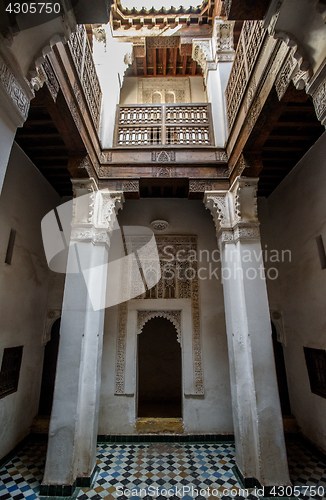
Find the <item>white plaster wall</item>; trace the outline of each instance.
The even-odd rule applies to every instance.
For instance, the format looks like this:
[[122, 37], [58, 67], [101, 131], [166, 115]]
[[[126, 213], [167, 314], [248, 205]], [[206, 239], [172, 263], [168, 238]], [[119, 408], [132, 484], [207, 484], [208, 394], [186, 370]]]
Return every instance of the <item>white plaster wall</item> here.
[[99, 135], [103, 150], [104, 148], [112, 148], [115, 122], [116, 107], [119, 103], [120, 93], [120, 87], [123, 83], [124, 73], [127, 68], [129, 59], [124, 57], [132, 52], [132, 43], [118, 43], [112, 38], [110, 25], [103, 25], [102, 27], [106, 32], [106, 44], [93, 39], [93, 56], [102, 91], [101, 115], [99, 131]]
[[16, 127], [12, 122], [7, 115], [6, 111], [1, 107], [0, 110], [0, 140], [1, 144], [0, 153], [0, 194], [2, 188], [6, 172], [9, 157], [16, 131]]
[[204, 86], [204, 81], [202, 77], [190, 76], [192, 77], [189, 77], [190, 82], [191, 96], [191, 102], [194, 103], [202, 103], [207, 102], [207, 95]]
[[219, 66], [218, 64], [217, 70], [212, 70], [208, 71], [207, 82], [207, 90], [208, 102], [211, 102], [213, 125], [215, 142], [215, 146], [224, 148], [225, 146], [227, 134], [226, 116], [225, 109], [225, 98], [222, 92], [222, 86]]
[[[205, 396], [188, 396], [183, 398], [183, 416], [185, 432], [194, 433], [232, 433], [233, 431], [227, 346], [222, 287], [220, 280], [220, 262], [212, 263], [212, 269], [218, 268], [218, 278], [199, 280], [200, 294], [200, 316]], [[187, 235], [198, 235], [198, 251], [207, 249], [211, 255], [217, 247], [214, 224], [209, 212], [201, 201], [190, 201], [186, 199], [142, 199], [126, 201], [118, 217], [120, 225], [143, 225], [149, 227], [152, 220], [159, 219], [166, 219], [171, 224], [166, 234]], [[114, 396], [118, 318], [118, 306], [106, 309], [103, 356], [102, 363], [102, 378], [99, 425], [99, 434], [135, 433], [135, 396]], [[206, 257], [198, 266], [207, 269]], [[208, 272], [204, 270], [201, 275], [203, 278], [208, 277]], [[213, 258], [218, 258], [217, 252]]]
[[[279, 264], [279, 272], [280, 304], [283, 310], [286, 341], [287, 345], [284, 350], [292, 413], [296, 418], [303, 434], [317, 446], [326, 451], [326, 426], [325, 422], [326, 406], [326, 399], [311, 393], [305, 360], [303, 346], [320, 349], [326, 349], [326, 312], [325, 307], [326, 269], [322, 271], [315, 237], [321, 234], [326, 246], [326, 207], [325, 200], [326, 178], [326, 133], [322, 136], [272, 194], [268, 197], [268, 208], [273, 240], [278, 251], [291, 249], [291, 262], [286, 261]], [[267, 212], [260, 218], [263, 229]], [[269, 290], [273, 304], [277, 299], [271, 290]]]
[[[2, 237], [0, 241], [0, 323], [1, 327], [0, 346], [0, 359], [2, 360], [4, 348], [24, 345], [18, 391], [0, 399], [0, 457], [4, 456], [22, 439], [28, 434], [33, 418], [38, 413], [38, 408], [43, 362], [43, 349], [42, 340], [49, 280], [52, 274], [48, 269], [44, 253], [41, 234], [41, 220], [46, 213], [60, 203], [60, 197], [25, 155], [14, 142], [0, 200], [0, 230]], [[15, 246], [11, 265], [5, 264], [5, 257], [11, 227], [17, 231]]]
[[138, 81], [138, 77], [125, 77], [124, 80], [123, 85], [121, 89], [120, 96], [120, 104], [123, 105], [128, 105], [137, 104], [138, 102], [137, 97]]

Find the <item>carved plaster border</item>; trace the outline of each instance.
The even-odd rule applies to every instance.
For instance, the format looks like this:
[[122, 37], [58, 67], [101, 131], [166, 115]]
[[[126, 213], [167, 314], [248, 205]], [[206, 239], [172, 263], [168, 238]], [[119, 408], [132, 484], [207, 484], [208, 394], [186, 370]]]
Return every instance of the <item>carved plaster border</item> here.
[[[193, 364], [194, 376], [195, 395], [204, 395], [204, 386], [202, 360], [201, 331], [200, 324], [199, 290], [199, 286], [197, 268], [197, 263], [195, 260], [192, 264], [195, 272], [195, 277], [192, 281], [191, 292], [192, 337]], [[128, 303], [124, 302], [119, 304], [118, 319], [117, 352], [116, 359], [115, 395], [125, 395], [126, 344], [128, 312]], [[159, 314], [167, 313], [171, 313], [163, 308]], [[176, 236], [171, 237], [171, 245], [175, 240]], [[193, 237], [189, 237], [189, 244], [192, 243]], [[182, 332], [180, 326], [178, 332]], [[138, 323], [138, 334], [139, 332], [139, 321]], [[183, 239], [188, 237], [182, 236]], [[168, 236], [163, 237], [168, 239]], [[143, 299], [145, 304], [146, 299]]]
[[177, 340], [181, 345], [181, 310], [138, 310], [137, 313], [137, 334], [141, 334], [144, 327], [147, 322], [151, 319], [157, 317], [162, 317], [172, 322], [176, 329], [177, 333]]

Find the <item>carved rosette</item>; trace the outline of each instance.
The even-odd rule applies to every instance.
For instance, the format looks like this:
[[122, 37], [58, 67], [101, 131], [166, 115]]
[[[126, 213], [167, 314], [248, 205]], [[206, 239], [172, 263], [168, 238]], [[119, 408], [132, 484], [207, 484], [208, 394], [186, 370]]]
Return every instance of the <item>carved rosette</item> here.
[[112, 191], [108, 189], [98, 190], [97, 186], [93, 178], [81, 180], [72, 179], [74, 196], [71, 241], [88, 241], [94, 244], [106, 244], [109, 248], [110, 242], [110, 236], [114, 228], [117, 211], [121, 208], [124, 201], [124, 196], [122, 192]]
[[229, 191], [210, 191], [205, 192], [204, 201], [205, 205], [211, 212], [216, 227], [218, 240], [220, 245], [231, 242], [247, 239], [256, 240], [260, 238], [258, 217], [257, 216], [257, 200], [256, 195], [258, 182], [258, 178], [253, 178], [237, 177]]

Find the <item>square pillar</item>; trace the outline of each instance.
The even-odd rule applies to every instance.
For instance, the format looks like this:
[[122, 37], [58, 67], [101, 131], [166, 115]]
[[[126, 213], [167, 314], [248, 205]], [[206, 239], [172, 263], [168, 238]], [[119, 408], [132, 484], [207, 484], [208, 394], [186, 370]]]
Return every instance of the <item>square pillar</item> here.
[[[48, 448], [44, 478], [41, 487], [41, 495], [52, 496], [70, 496], [77, 485], [84, 486], [90, 485], [96, 468], [96, 456], [103, 335], [107, 274], [108, 254], [111, 234], [115, 220], [115, 214], [124, 198], [122, 193], [111, 193], [106, 190], [98, 191], [93, 179], [72, 181], [75, 195], [73, 206], [73, 218], [61, 319], [60, 340], [53, 405], [50, 424]], [[66, 221], [61, 220], [62, 226], [66, 227]], [[103, 272], [99, 274], [98, 269], [103, 267]]]
[[231, 390], [237, 466], [246, 486], [257, 484], [264, 486], [290, 485], [281, 411], [278, 392], [271, 332], [271, 325], [256, 205], [256, 194], [258, 179], [238, 177], [228, 192], [224, 191], [206, 192], [204, 202], [211, 212], [215, 221], [221, 255], [222, 273], [230, 369]]

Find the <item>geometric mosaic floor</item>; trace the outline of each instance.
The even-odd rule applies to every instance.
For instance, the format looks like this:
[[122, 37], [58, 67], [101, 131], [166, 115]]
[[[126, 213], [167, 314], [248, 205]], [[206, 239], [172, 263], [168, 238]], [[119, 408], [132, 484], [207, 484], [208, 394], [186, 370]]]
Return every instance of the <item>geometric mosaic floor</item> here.
[[[257, 499], [257, 490], [242, 490], [232, 471], [234, 464], [234, 443], [213, 444], [163, 443], [146, 443], [142, 444], [98, 444], [97, 461], [100, 470], [91, 489], [77, 489], [73, 496], [79, 500], [112, 500], [118, 498], [125, 500], [129, 498], [150, 500], [155, 497], [159, 500], [173, 499], [196, 500], [231, 499]], [[44, 469], [45, 444], [33, 442], [25, 447], [0, 470], [0, 500], [14, 499], [18, 500], [22, 499], [35, 500], [39, 498], [39, 488]], [[296, 498], [321, 500], [326, 498], [326, 466], [299, 442], [289, 442], [287, 447], [291, 479], [294, 485], [301, 488], [296, 490]]]

